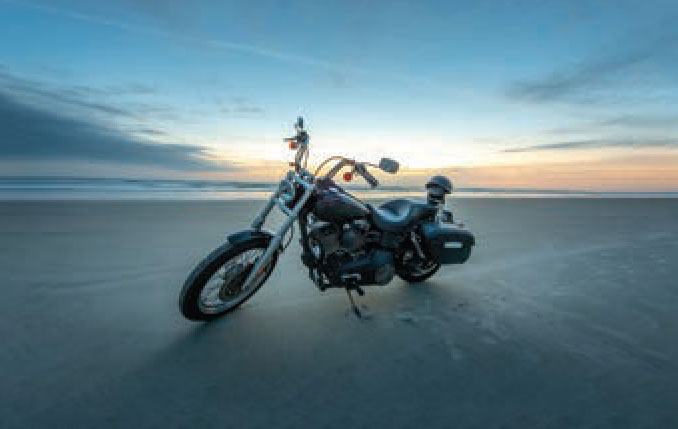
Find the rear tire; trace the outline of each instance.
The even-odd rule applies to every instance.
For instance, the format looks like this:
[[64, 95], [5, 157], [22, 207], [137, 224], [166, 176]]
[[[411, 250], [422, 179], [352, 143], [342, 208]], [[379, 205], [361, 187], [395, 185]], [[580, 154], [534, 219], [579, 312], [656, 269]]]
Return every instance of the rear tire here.
[[[210, 309], [203, 304], [204, 292], [205, 288], [210, 281], [214, 280], [218, 281], [215, 275], [230, 262], [232, 262], [249, 251], [261, 249], [261, 255], [270, 244], [270, 239], [256, 238], [251, 240], [235, 244], [226, 243], [215, 250], [197, 265], [188, 277], [184, 284], [180, 295], [179, 306], [182, 314], [189, 320], [200, 321], [212, 320], [236, 309], [254, 295], [259, 288], [267, 281], [277, 262], [278, 252], [274, 253], [260, 280], [254, 279], [255, 283], [246, 290], [238, 292], [242, 295], [234, 296], [232, 302], [224, 301], [221, 306]], [[257, 257], [250, 265], [243, 266], [241, 262], [238, 267], [242, 267], [236, 277], [230, 281], [238, 288], [250, 272]], [[223, 286], [226, 282], [225, 278], [218, 294], [221, 300]]]
[[431, 262], [431, 267], [423, 271], [415, 270], [408, 266], [402, 266], [396, 267], [396, 274], [401, 278], [406, 281], [410, 283], [418, 283], [423, 282], [433, 276], [440, 268], [442, 264]]

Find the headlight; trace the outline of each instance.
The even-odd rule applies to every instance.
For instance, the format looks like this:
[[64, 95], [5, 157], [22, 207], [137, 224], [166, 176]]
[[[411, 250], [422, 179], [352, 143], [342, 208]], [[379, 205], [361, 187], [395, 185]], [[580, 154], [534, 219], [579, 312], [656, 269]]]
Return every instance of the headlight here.
[[287, 203], [291, 202], [295, 196], [295, 192], [294, 185], [288, 180], [281, 180], [278, 191], [279, 196]]

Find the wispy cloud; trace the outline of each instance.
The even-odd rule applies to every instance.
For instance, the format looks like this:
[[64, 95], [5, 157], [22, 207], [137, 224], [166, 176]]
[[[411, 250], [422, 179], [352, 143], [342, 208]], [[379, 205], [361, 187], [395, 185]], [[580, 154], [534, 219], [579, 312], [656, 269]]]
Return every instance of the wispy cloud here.
[[[634, 33], [633, 37], [617, 41], [606, 50], [593, 57], [588, 58], [569, 68], [560, 70], [539, 79], [516, 82], [507, 89], [508, 96], [515, 100], [538, 104], [571, 103], [576, 105], [579, 113], [577, 119], [569, 125], [546, 130], [545, 135], [559, 136], [564, 140], [533, 145], [526, 145], [504, 149], [502, 153], [518, 153], [582, 149], [643, 148], [678, 148], [678, 138], [674, 137], [678, 128], [678, 117], [669, 111], [663, 112], [661, 106], [674, 106], [678, 96], [678, 31], [673, 27], [665, 27], [657, 25], [657, 29]], [[606, 107], [601, 115], [601, 110], [583, 120], [581, 115], [590, 105]], [[563, 139], [565, 135], [579, 135], [584, 138]], [[661, 99], [667, 103], [658, 103]]]
[[586, 121], [577, 125], [554, 128], [547, 130], [546, 133], [556, 135], [578, 134], [596, 132], [606, 132], [613, 129], [630, 130], [636, 132], [672, 132], [678, 130], [678, 115], [670, 114], [651, 114], [625, 114], [601, 119]]
[[82, 85], [74, 86], [60, 86], [50, 85], [44, 82], [17, 76], [4, 67], [0, 71], [0, 85], [6, 93], [10, 94], [26, 103], [38, 106], [47, 105], [53, 107], [57, 110], [76, 115], [96, 115], [106, 119], [115, 118], [128, 121], [141, 121], [153, 118], [176, 120], [180, 118], [180, 112], [171, 105], [141, 101], [131, 101], [139, 98], [129, 98], [129, 96], [135, 96], [145, 97], [158, 91], [154, 87], [136, 83], [109, 85], [100, 88]]
[[91, 162], [117, 163], [127, 165], [145, 165], [185, 171], [230, 171], [236, 169], [230, 164], [212, 162], [208, 149], [204, 147], [182, 144], [154, 143], [120, 131], [110, 126], [90, 118], [68, 116], [51, 111], [47, 106], [39, 107], [21, 102], [5, 90], [0, 90], [0, 157], [4, 160], [29, 160], [40, 161], [71, 160]]
[[228, 115], [232, 115], [236, 117], [260, 117], [266, 113], [266, 111], [263, 107], [259, 106], [246, 97], [236, 96], [231, 98], [227, 101], [219, 100], [217, 103], [220, 112]]
[[208, 47], [256, 55], [282, 61], [332, 70], [336, 70], [356, 72], [371, 72], [371, 71], [358, 68], [349, 68], [326, 61], [306, 56], [273, 50], [245, 43], [189, 36], [166, 31], [148, 26], [137, 25], [117, 21], [89, 14], [77, 12], [64, 8], [47, 5], [15, 0], [0, 0], [0, 2], [15, 3], [36, 10], [62, 16], [70, 19], [117, 28], [121, 30], [147, 35], [155, 37], [199, 44]]
[[[608, 52], [601, 52], [598, 56], [587, 59], [568, 69], [556, 71], [549, 75], [539, 79], [516, 82], [507, 89], [507, 95], [514, 99], [532, 102], [555, 102], [559, 101], [588, 103], [598, 101], [605, 97], [616, 98], [632, 89], [624, 79], [636, 67], [651, 64], [660, 64], [671, 81], [675, 84], [675, 76], [678, 72], [678, 63], [675, 58], [678, 53], [678, 34], [672, 26], [671, 32], [658, 37], [651, 37], [644, 34], [636, 34], [633, 40], [618, 41]], [[653, 79], [642, 75], [633, 80], [633, 86], [642, 86]]]
[[549, 162], [536, 162], [465, 167], [453, 178], [460, 187], [484, 187], [581, 190], [604, 191], [678, 191], [678, 151], [660, 155], [643, 152], [621, 156], [612, 156], [574, 162], [553, 161]]
[[653, 147], [678, 148], [678, 138], [656, 138], [652, 139], [642, 138], [606, 138], [604, 139], [595, 139], [566, 141], [510, 148], [502, 150], [503, 153], [517, 153], [554, 150], [587, 149], [616, 148], [648, 148]]
[[132, 112], [122, 108], [92, 100], [89, 96], [93, 94], [95, 89], [86, 87], [79, 87], [51, 88], [44, 84], [44, 83], [19, 77], [0, 69], [0, 84], [6, 92], [10, 92], [21, 96], [22, 99], [33, 99], [37, 98], [41, 101], [51, 102], [102, 113], [107, 115], [126, 116], [133, 116]]
[[157, 88], [142, 84], [134, 83], [127, 83], [125, 84], [109, 85], [102, 88], [97, 88], [82, 85], [69, 87], [63, 91], [69, 93], [75, 96], [115, 96], [138, 95], [148, 95], [155, 94], [158, 92]]
[[[177, 31], [172, 32], [156, 27], [126, 23], [91, 14], [78, 12], [70, 9], [43, 4], [32, 3], [19, 0], [0, 0], [2, 2], [17, 4], [42, 12], [60, 16], [68, 19], [115, 28], [124, 31], [164, 39], [193, 44], [212, 49], [247, 54], [279, 61], [286, 63], [328, 71], [333, 82], [340, 80], [345, 84], [346, 75], [364, 76], [381, 79], [387, 79], [434, 90], [441, 94], [463, 96], [468, 99], [473, 98], [496, 97], [461, 86], [454, 87], [434, 81], [420, 75], [412, 75], [394, 72], [393, 70], [380, 70], [317, 58], [290, 52], [285, 52], [252, 44], [239, 42], [195, 36]], [[166, 5], [159, 9], [166, 12], [177, 13], [171, 8], [166, 7], [167, 2], [159, 2]], [[141, 5], [143, 10], [154, 10], [155, 0], [149, 6]], [[140, 1], [135, 3], [144, 3]]]
[[233, 112], [235, 113], [252, 114], [262, 114], [264, 113], [264, 109], [260, 107], [254, 106], [237, 106], [233, 108]]
[[641, 128], [655, 129], [678, 128], [678, 115], [673, 114], [641, 114], [630, 114], [628, 115], [623, 115], [599, 121], [596, 125], [601, 126], [622, 127]]
[[165, 136], [167, 135], [164, 131], [152, 128], [142, 128], [137, 130], [136, 131], [136, 132], [141, 134], [153, 136]]

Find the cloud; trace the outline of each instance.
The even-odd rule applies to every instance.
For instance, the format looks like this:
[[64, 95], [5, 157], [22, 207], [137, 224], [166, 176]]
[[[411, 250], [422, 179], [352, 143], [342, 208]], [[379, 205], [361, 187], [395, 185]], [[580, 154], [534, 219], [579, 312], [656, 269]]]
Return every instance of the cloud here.
[[[161, 29], [143, 25], [138, 25], [112, 20], [102, 16], [79, 12], [65, 8], [53, 6], [49, 4], [27, 3], [18, 1], [22, 6], [46, 13], [55, 14], [70, 19], [119, 29], [125, 31], [161, 38], [174, 40], [182, 42], [191, 42], [210, 48], [243, 53], [274, 59], [290, 63], [300, 64], [330, 70], [349, 71], [345, 67], [326, 61], [294, 53], [272, 50], [245, 43], [235, 42], [184, 35], [174, 32], [165, 31]], [[144, 5], [142, 1], [131, 2], [129, 0], [125, 3], [141, 5], [140, 9], [161, 20], [172, 16], [172, 21], [177, 14], [185, 18], [185, 13], [174, 7], [167, 7], [167, 2], [154, 0]], [[356, 73], [363, 72], [372, 73], [369, 71], [355, 68], [350, 70]], [[195, 8], [194, 1], [189, 7]]]
[[233, 108], [233, 112], [235, 113], [250, 114], [261, 114], [265, 113], [264, 109], [260, 107], [256, 106], [237, 106]]
[[240, 96], [235, 96], [230, 98], [228, 103], [218, 99], [216, 103], [219, 107], [220, 113], [229, 114], [238, 117], [255, 117], [264, 115], [266, 111], [264, 108], [254, 104], [251, 100], [246, 97]]
[[124, 109], [95, 101], [90, 101], [84, 98], [80, 95], [81, 91], [74, 90], [71, 88], [64, 88], [57, 90], [48, 89], [44, 84], [34, 81], [21, 79], [7, 73], [0, 72], [0, 83], [2, 83], [5, 91], [9, 91], [22, 96], [22, 98], [38, 98], [50, 102], [54, 102], [67, 105], [78, 108], [82, 108], [109, 115], [124, 116], [133, 116], [133, 113]]
[[75, 86], [51, 86], [43, 82], [16, 76], [3, 67], [0, 71], [0, 86], [9, 94], [28, 103], [38, 106], [59, 104], [59, 110], [65, 109], [79, 115], [83, 113], [88, 114], [92, 113], [107, 117], [113, 116], [123, 119], [144, 119], [150, 116], [166, 119], [175, 120], [179, 118], [179, 114], [175, 108], [171, 106], [157, 103], [135, 102], [130, 100], [113, 102], [109, 101], [118, 96], [146, 96], [157, 93], [157, 89], [140, 83], [129, 83], [110, 85], [100, 88], [81, 85]]
[[[422, 89], [426, 89], [445, 94], [477, 99], [494, 98], [494, 94], [483, 94], [480, 90], [461, 86], [454, 87], [419, 75], [404, 74], [396, 72], [392, 69], [374, 69], [344, 62], [331, 61], [302, 54], [292, 51], [284, 51], [247, 43], [203, 37], [190, 32], [177, 31], [176, 24], [187, 24], [186, 14], [201, 7], [194, 2], [163, 2], [159, 0], [153, 0], [149, 2], [126, 0], [126, 3], [137, 5], [137, 9], [152, 16], [159, 22], [165, 21], [170, 23], [170, 30], [166, 30], [161, 27], [135, 24], [111, 19], [101, 15], [85, 13], [61, 7], [56, 7], [49, 3], [30, 3], [13, 0], [3, 0], [11, 1], [24, 7], [76, 21], [99, 25], [141, 35], [184, 43], [191, 43], [201, 47], [221, 51], [239, 53], [264, 58], [298, 66], [309, 67], [328, 72], [332, 81], [344, 87], [348, 75], [376, 78], [381, 80], [386, 79], [410, 85], [417, 85]], [[189, 8], [189, 12], [181, 8], [182, 5]], [[368, 2], [360, 6], [364, 10]]]
[[[187, 110], [180, 110], [171, 105], [154, 102], [138, 101], [133, 100], [145, 100], [149, 95], [157, 93], [157, 89], [143, 84], [133, 83], [110, 85], [99, 88], [81, 85], [73, 86], [51, 86], [43, 82], [16, 76], [0, 67], [0, 86], [17, 98], [38, 106], [46, 104], [52, 105], [56, 104], [79, 115], [83, 110], [86, 114], [92, 113], [108, 118], [112, 116], [124, 120], [144, 120], [150, 117], [156, 119], [177, 121], [182, 119]], [[239, 96], [230, 98], [230, 103], [227, 107], [224, 102], [219, 100], [215, 103], [221, 107], [220, 112], [232, 114], [237, 117], [259, 117], [266, 113], [264, 108], [255, 104], [246, 97]], [[202, 112], [197, 116], [206, 116]], [[134, 98], [128, 96], [140, 96]]]
[[559, 127], [546, 130], [546, 134], [558, 135], [577, 134], [606, 131], [610, 129], [629, 129], [637, 132], [647, 132], [660, 131], [664, 132], [678, 130], [678, 115], [666, 114], [627, 114], [595, 120], [587, 121], [579, 125]]
[[[674, 81], [678, 68], [675, 58], [678, 53], [678, 33], [674, 31], [659, 37], [649, 37], [639, 34], [634, 35], [635, 39], [630, 41], [624, 40], [620, 41], [608, 52], [602, 53], [597, 57], [586, 60], [567, 70], [557, 71], [543, 78], [513, 83], [506, 91], [509, 97], [518, 100], [541, 103], [562, 101], [575, 102], [594, 102], [606, 97], [619, 97], [621, 93], [648, 84], [652, 85], [653, 81], [652, 76], [641, 74], [630, 87], [626, 79], [635, 67], [652, 65], [660, 70], [668, 68], [666, 75]], [[625, 46], [621, 50], [615, 46]]]
[[[103, 114], [125, 117], [135, 117], [135, 112], [129, 109], [100, 102], [102, 94], [110, 94], [110, 90], [99, 90], [94, 88], [82, 86], [70, 87], [52, 88], [45, 84], [34, 80], [21, 78], [0, 69], [0, 83], [6, 92], [14, 94], [24, 100], [38, 100], [40, 104], [47, 103], [51, 104], [56, 103], [73, 108], [79, 109], [83, 109]], [[93, 97], [98, 101], [92, 101]]]
[[606, 138], [602, 139], [594, 139], [571, 141], [567, 141], [505, 149], [500, 152], [507, 153], [519, 153], [552, 150], [589, 149], [612, 148], [647, 148], [651, 147], [678, 148], [678, 138], [655, 138], [651, 139], [629, 138]]
[[181, 144], [154, 143], [137, 138], [92, 120], [61, 115], [45, 109], [20, 102], [5, 91], [0, 91], [0, 158], [7, 160], [22, 160], [47, 161], [75, 160], [79, 161], [117, 163], [125, 165], [145, 165], [187, 171], [234, 171], [232, 166], [214, 162], [209, 159], [209, 152], [205, 147]]
[[157, 93], [157, 88], [146, 85], [135, 83], [124, 83], [126, 84], [111, 85], [101, 88], [96, 88], [82, 85], [65, 88], [63, 92], [75, 96], [113, 96], [136, 95], [148, 95]]
[[651, 129], [664, 128], [674, 128], [678, 127], [678, 115], [660, 114], [662, 115], [623, 115], [599, 121], [596, 125], [601, 126], [628, 127], [637, 128], [647, 128]]
[[134, 130], [138, 133], [154, 136], [165, 136], [167, 135], [164, 131], [152, 128], [140, 128], [142, 129]]
[[477, 166], [465, 167], [453, 180], [461, 187], [472, 187], [542, 189], [559, 189], [601, 191], [678, 191], [678, 151], [659, 155], [639, 152], [629, 156], [616, 156], [573, 162], [542, 162]]

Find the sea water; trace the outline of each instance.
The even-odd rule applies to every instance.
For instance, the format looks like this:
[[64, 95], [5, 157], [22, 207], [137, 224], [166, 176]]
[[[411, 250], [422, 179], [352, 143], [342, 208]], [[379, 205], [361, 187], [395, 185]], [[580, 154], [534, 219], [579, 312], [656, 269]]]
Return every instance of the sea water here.
[[[200, 200], [264, 199], [269, 197], [278, 184], [272, 183], [207, 180], [177, 180], [65, 177], [0, 177], [0, 200]], [[454, 198], [678, 198], [677, 192], [651, 193], [627, 192], [591, 192], [560, 190], [474, 188], [473, 188], [454, 190]], [[350, 185], [346, 187], [348, 191], [361, 198], [425, 197], [425, 189], [420, 188], [384, 185], [373, 190], [363, 186]]]

